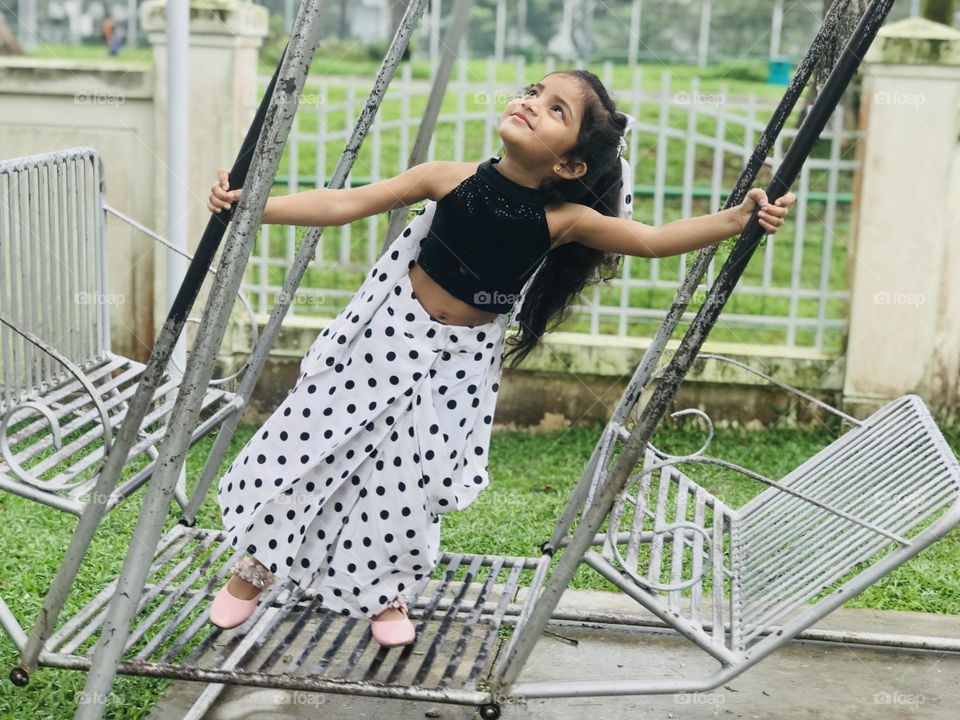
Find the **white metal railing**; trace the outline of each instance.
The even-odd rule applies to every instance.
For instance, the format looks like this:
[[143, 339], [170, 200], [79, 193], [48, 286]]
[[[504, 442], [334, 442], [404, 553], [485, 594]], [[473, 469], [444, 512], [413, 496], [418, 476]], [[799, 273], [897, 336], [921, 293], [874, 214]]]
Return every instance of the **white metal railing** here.
[[[729, 341], [839, 351], [846, 322], [846, 246], [856, 145], [862, 134], [844, 128], [842, 104], [821, 136], [822, 147], [806, 163], [793, 190], [798, 199], [784, 228], [767, 239], [720, 319], [717, 335]], [[719, 210], [740, 169], [747, 160], [776, 103], [753, 95], [731, 95], [724, 83], [718, 92], [702, 92], [697, 78], [681, 91], [673, 87], [669, 72], [661, 73], [659, 90], [643, 89], [643, 67], [634, 67], [628, 88], [615, 84], [612, 63], [604, 63], [599, 74], [619, 107], [640, 120], [627, 139], [635, 178], [634, 218], [655, 225]], [[296, 192], [325, 184], [367, 95], [363, 79], [317, 77], [304, 91], [277, 180], [285, 192]], [[684, 275], [689, 257], [675, 258], [652, 259], [624, 256], [621, 274], [608, 285], [589, 287], [562, 329], [597, 334], [643, 337], [662, 317]], [[489, 57], [484, 80], [466, 77], [466, 63], [459, 63], [446, 93], [454, 111], [441, 112], [427, 159], [479, 160], [499, 153], [498, 119], [506, 102], [529, 81], [523, 57], [518, 57], [514, 81], [496, 80], [494, 59]], [[332, 316], [345, 305], [382, 248], [386, 214], [326, 231], [317, 248], [314, 277], [308, 272], [288, 315]], [[409, 65], [403, 65], [398, 80], [392, 85], [353, 169], [359, 176], [375, 181], [403, 172], [420, 119], [412, 106], [425, 104], [430, 82], [412, 79]], [[268, 313], [281, 289], [283, 271], [293, 260], [298, 231], [295, 227], [263, 226], [243, 287], [257, 312]], [[775, 171], [798, 125], [794, 115], [781, 132], [765, 165]], [[727, 253], [721, 250], [707, 272], [703, 295]], [[695, 296], [684, 319], [691, 320], [703, 298]], [[764, 170], [755, 185], [763, 187], [769, 177]], [[444, 134], [438, 151], [437, 136]]]

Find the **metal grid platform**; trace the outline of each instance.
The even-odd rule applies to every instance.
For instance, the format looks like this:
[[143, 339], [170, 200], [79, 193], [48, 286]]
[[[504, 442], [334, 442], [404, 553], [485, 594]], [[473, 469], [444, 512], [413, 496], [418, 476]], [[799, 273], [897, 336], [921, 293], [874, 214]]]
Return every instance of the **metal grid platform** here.
[[[481, 689], [500, 644], [500, 627], [515, 623], [519, 609], [515, 602], [522, 571], [537, 566], [534, 558], [445, 553], [432, 576], [423, 578], [409, 593], [410, 615], [418, 632], [414, 644], [400, 648], [383, 649], [371, 638], [370, 622], [322, 609], [312, 588], [274, 587], [261, 601], [255, 614], [243, 626], [225, 631], [208, 622], [208, 606], [238, 556], [225, 541], [226, 532], [177, 525], [162, 539], [124, 651], [120, 671], [128, 674], [306, 690], [454, 701], [469, 705], [485, 703], [490, 696]], [[50, 637], [41, 663], [45, 666], [88, 670], [98, 635], [117, 584], [112, 582]]]

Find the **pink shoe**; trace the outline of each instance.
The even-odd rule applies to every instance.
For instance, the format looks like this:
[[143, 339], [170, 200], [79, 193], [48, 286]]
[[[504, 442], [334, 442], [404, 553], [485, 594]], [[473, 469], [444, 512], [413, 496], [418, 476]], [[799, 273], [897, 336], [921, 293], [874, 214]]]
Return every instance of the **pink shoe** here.
[[213, 624], [224, 629], [229, 629], [240, 625], [252, 615], [262, 594], [262, 590], [249, 600], [240, 599], [228, 591], [229, 580], [220, 589], [210, 606], [210, 619]]
[[407, 604], [398, 597], [386, 607], [399, 609], [404, 615], [402, 619], [386, 620], [371, 619], [371, 631], [374, 637], [381, 646], [389, 648], [408, 645], [415, 640], [415, 629], [409, 618]]

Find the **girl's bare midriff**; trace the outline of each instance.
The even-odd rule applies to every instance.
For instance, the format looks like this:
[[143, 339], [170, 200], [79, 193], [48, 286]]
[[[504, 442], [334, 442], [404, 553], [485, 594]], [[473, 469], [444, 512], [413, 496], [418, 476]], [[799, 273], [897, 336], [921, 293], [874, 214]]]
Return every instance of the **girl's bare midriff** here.
[[418, 263], [409, 272], [410, 281], [418, 300], [423, 308], [435, 319], [444, 324], [458, 326], [466, 326], [471, 327], [490, 322], [497, 318], [498, 314], [477, 309], [449, 293], [428, 275]]

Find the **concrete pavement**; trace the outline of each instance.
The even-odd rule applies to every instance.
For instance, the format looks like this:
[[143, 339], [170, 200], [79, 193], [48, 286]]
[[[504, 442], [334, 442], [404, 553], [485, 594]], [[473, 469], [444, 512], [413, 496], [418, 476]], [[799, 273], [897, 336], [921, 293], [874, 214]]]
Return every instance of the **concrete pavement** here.
[[[887, 648], [818, 641], [793, 641], [722, 687], [707, 693], [686, 695], [532, 698], [502, 705], [502, 719], [555, 720], [594, 717], [609, 720], [648, 718], [740, 718], [770, 720], [813, 718], [826, 720], [956, 720], [960, 717], [960, 654], [937, 651], [898, 651]], [[673, 632], [620, 625], [599, 629], [571, 623], [555, 623], [537, 645], [519, 681], [645, 677], [654, 676], [687, 677], [711, 674], [718, 664]], [[264, 718], [280, 720], [363, 720], [369, 718], [470, 720], [476, 716], [476, 707], [436, 703], [233, 686], [226, 688], [204, 720], [249, 720]], [[881, 632], [960, 639], [960, 617], [840, 608], [816, 625], [817, 629], [873, 633]], [[559, 608], [576, 608], [636, 614], [640, 607], [623, 594], [592, 591], [567, 591]], [[205, 684], [178, 682], [167, 692], [148, 720], [182, 718]]]

